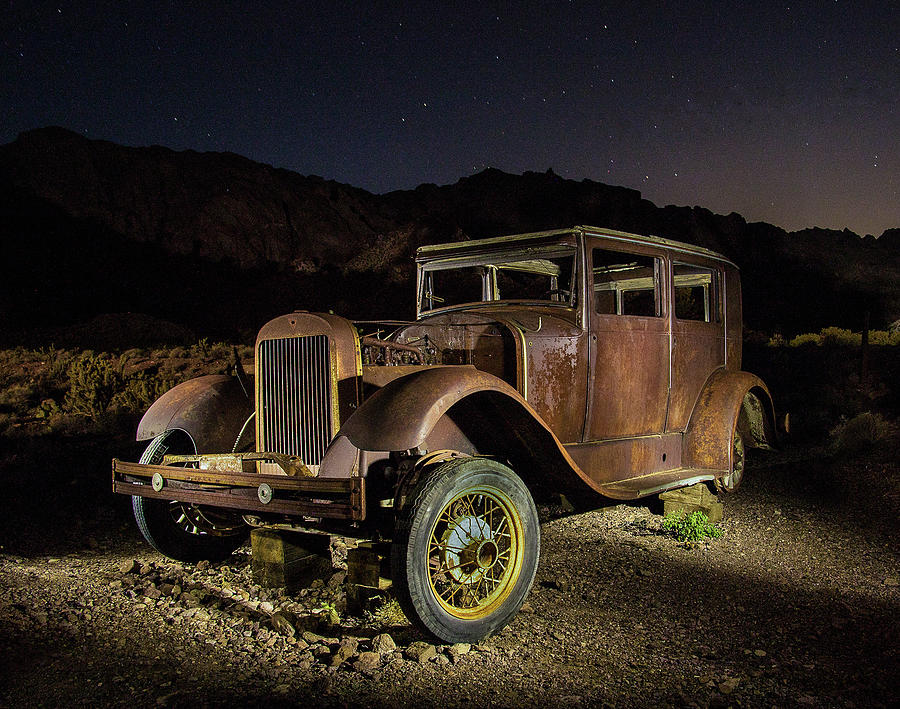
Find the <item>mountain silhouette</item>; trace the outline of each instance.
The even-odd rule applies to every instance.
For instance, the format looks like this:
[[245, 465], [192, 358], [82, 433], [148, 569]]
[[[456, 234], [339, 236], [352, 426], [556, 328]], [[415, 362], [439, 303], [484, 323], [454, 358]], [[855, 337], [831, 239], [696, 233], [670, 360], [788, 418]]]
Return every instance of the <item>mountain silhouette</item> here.
[[767, 223], [747, 223], [739, 214], [718, 215], [700, 207], [655, 206], [635, 190], [589, 181], [566, 180], [549, 171], [512, 175], [492, 168], [445, 186], [427, 185], [381, 195], [314, 176], [304, 176], [228, 153], [177, 152], [163, 147], [134, 148], [88, 139], [66, 129], [53, 127], [26, 132], [0, 149], [0, 248], [5, 266], [0, 297], [0, 336], [7, 345], [25, 342], [105, 313], [137, 312], [217, 336], [249, 335], [268, 318], [291, 309], [329, 310], [355, 318], [408, 318], [414, 316], [414, 251], [419, 245], [587, 224], [665, 237], [709, 247], [730, 257], [742, 268], [745, 326], [759, 331], [793, 333], [834, 325], [860, 329], [868, 311], [873, 328], [900, 318], [900, 229], [890, 229], [878, 238], [815, 228], [790, 233]]

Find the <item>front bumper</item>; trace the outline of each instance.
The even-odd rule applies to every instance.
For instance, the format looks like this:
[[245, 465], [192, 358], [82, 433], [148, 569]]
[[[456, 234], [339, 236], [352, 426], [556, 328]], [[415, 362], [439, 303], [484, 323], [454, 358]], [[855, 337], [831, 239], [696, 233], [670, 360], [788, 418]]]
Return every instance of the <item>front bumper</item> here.
[[238, 510], [254, 513], [359, 521], [365, 519], [365, 481], [362, 477], [333, 478], [318, 478], [211, 470], [177, 466], [134, 463], [112, 459], [112, 488], [116, 493]]

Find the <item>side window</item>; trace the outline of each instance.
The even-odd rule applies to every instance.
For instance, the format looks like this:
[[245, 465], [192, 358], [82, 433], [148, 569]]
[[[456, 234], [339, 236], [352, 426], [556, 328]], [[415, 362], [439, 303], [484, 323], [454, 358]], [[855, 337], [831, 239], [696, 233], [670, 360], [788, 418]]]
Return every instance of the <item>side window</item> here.
[[659, 317], [662, 313], [660, 292], [660, 278], [661, 262], [658, 258], [603, 249], [594, 249], [592, 258], [593, 278], [593, 298], [595, 311], [600, 314], [627, 315], [649, 317]]
[[675, 295], [675, 314], [678, 319], [706, 322], [720, 322], [719, 293], [719, 284], [718, 271], [709, 268], [679, 263], [674, 263], [673, 272]]

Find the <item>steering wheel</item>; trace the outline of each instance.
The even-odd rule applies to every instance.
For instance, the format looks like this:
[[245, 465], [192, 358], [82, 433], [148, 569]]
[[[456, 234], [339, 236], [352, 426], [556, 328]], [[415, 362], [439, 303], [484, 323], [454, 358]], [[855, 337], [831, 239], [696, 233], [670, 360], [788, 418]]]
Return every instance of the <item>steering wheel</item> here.
[[558, 289], [551, 289], [544, 292], [541, 297], [542, 300], [547, 299], [554, 294], [559, 295], [563, 295], [565, 300], [570, 300], [571, 296], [571, 291], [564, 289]]

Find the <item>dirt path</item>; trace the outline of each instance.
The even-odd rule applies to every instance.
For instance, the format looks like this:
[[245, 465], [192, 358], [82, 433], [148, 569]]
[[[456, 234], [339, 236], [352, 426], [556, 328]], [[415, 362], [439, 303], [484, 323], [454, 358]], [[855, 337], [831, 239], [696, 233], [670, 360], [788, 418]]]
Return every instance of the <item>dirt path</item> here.
[[[0, 706], [217, 706], [221, 705], [514, 706], [895, 706], [900, 700], [900, 602], [896, 484], [873, 488], [884, 475], [896, 481], [898, 468], [886, 454], [863, 456], [852, 461], [822, 462], [808, 450], [753, 465], [739, 494], [727, 499], [723, 538], [690, 549], [661, 534], [654, 507], [620, 505], [581, 515], [547, 520], [542, 526], [542, 556], [536, 585], [524, 609], [505, 631], [475, 647], [426, 646], [409, 626], [386, 626], [389, 616], [342, 616], [340, 627], [311, 629], [310, 611], [332, 602], [340, 611], [344, 597], [341, 571], [296, 594], [260, 588], [253, 583], [246, 548], [223, 566], [174, 564], [155, 553], [139, 539], [120, 501], [112, 501], [69, 530], [20, 526], [5, 539], [0, 557]], [[295, 636], [272, 620], [277, 610], [297, 627]]]

